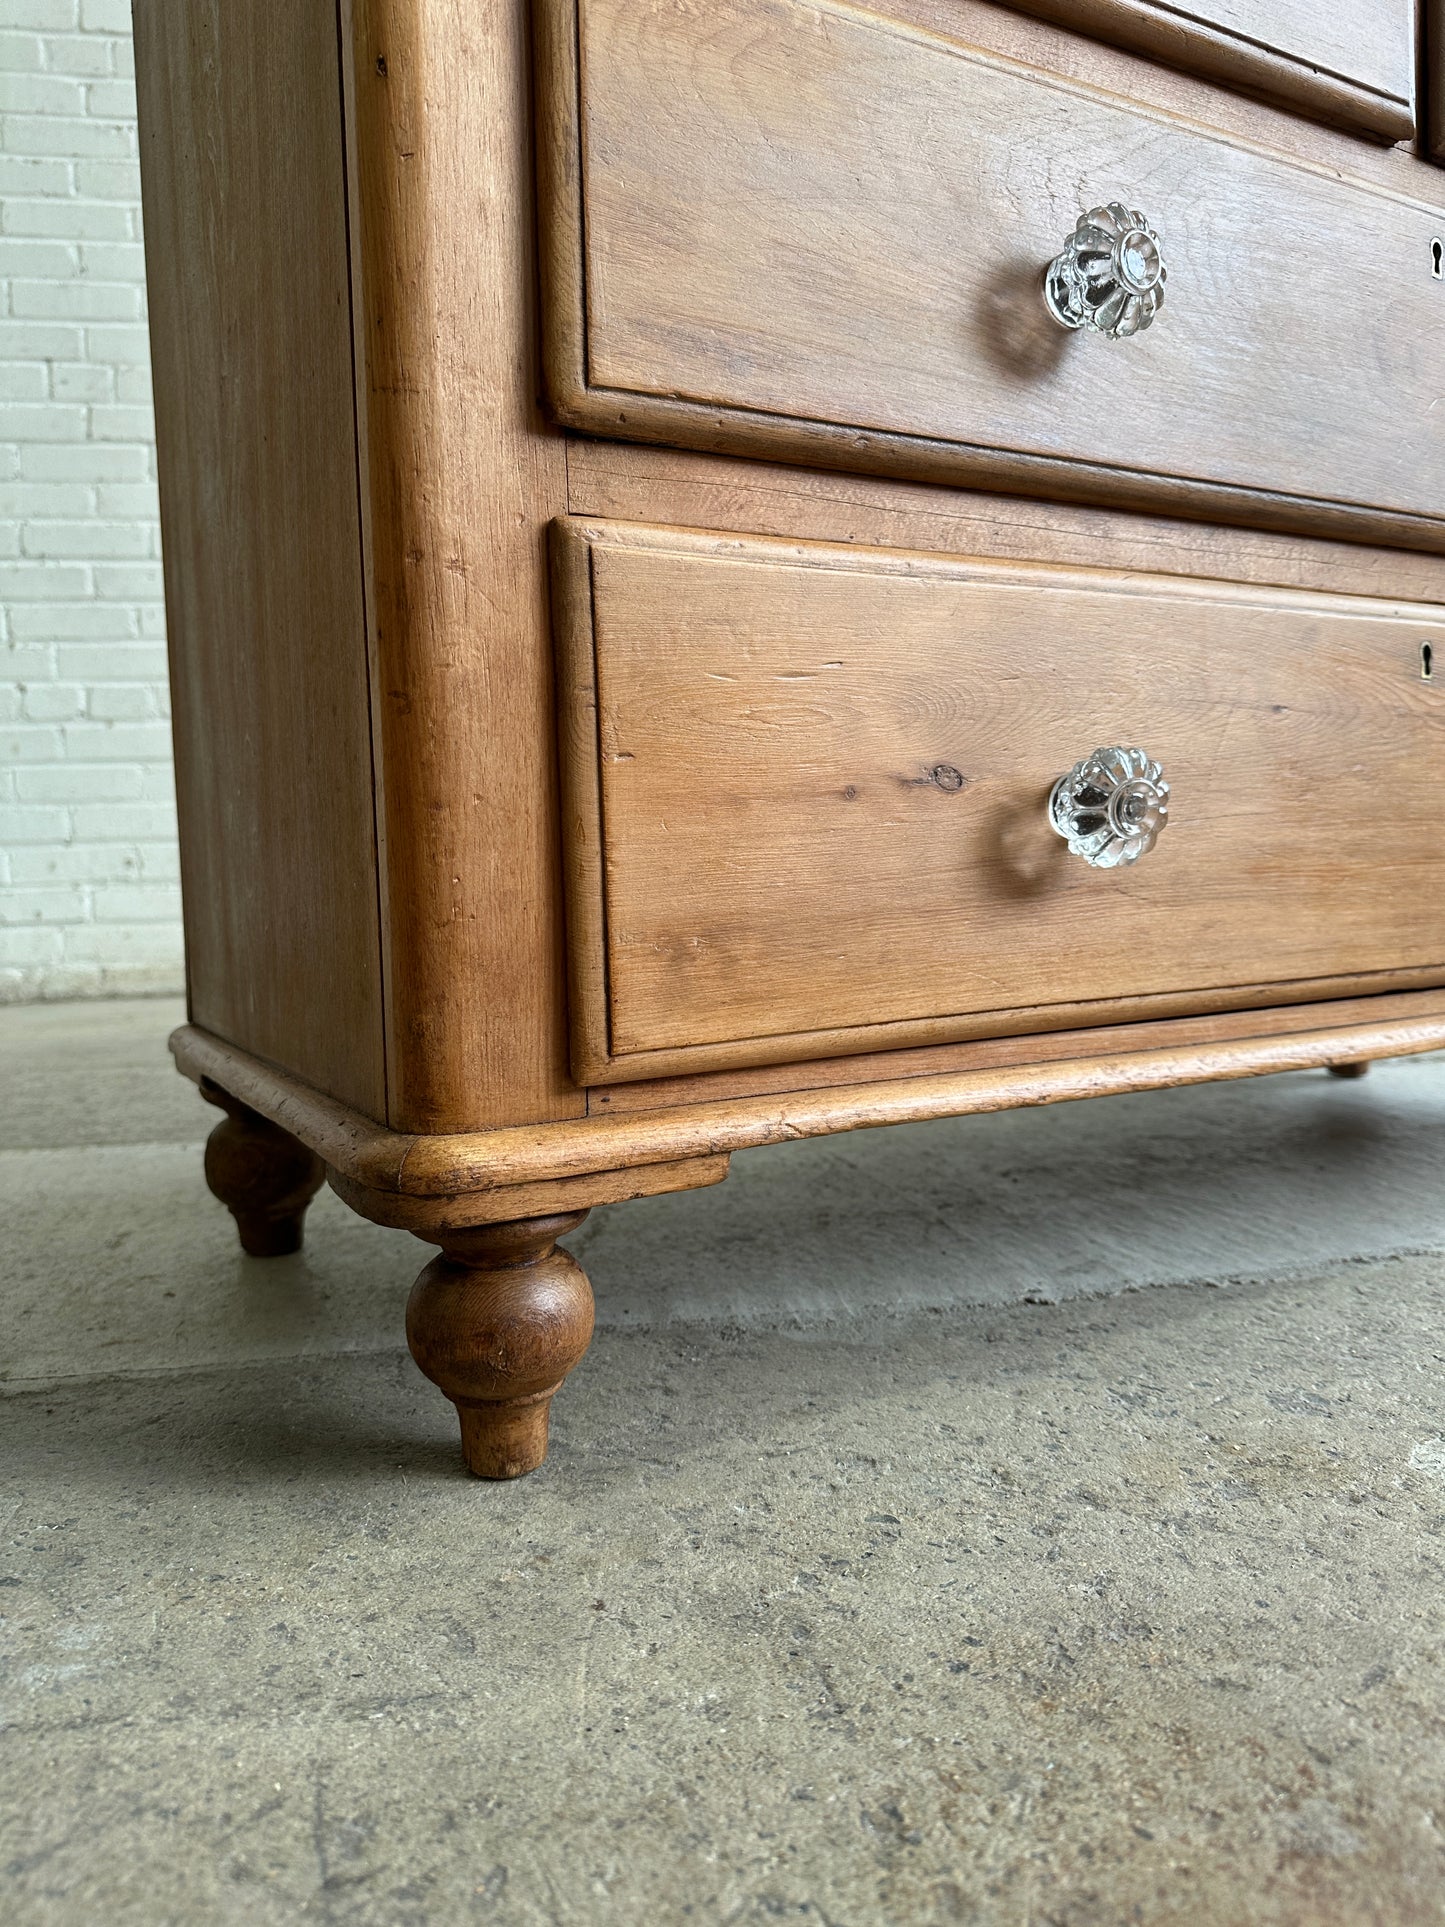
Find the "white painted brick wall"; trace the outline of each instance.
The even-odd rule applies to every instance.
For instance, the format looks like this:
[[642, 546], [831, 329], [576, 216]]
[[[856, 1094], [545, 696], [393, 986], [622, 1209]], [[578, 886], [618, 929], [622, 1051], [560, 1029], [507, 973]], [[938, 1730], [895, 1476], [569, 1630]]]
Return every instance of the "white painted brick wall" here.
[[0, 649], [0, 1001], [178, 989], [182, 953], [128, 0], [0, 0]]

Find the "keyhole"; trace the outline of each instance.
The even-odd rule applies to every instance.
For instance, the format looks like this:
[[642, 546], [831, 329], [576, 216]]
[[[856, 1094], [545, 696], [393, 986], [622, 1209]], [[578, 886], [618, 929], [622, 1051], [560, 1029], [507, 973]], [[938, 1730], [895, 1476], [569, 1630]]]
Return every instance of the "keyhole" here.
[[1433, 678], [1433, 646], [1427, 642], [1422, 645], [1420, 653], [1422, 679], [1429, 680]]
[[1437, 238], [1431, 242], [1432, 270], [1434, 278], [1440, 279], [1445, 278], [1445, 241]]

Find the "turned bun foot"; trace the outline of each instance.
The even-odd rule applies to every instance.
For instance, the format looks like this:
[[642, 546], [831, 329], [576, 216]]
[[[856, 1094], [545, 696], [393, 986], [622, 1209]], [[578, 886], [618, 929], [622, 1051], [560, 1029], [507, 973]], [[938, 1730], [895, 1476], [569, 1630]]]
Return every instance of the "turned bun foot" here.
[[593, 1300], [586, 1272], [556, 1241], [588, 1214], [574, 1213], [436, 1234], [444, 1250], [419, 1276], [407, 1307], [407, 1338], [416, 1364], [458, 1408], [465, 1464], [478, 1477], [511, 1480], [536, 1468], [546, 1458], [551, 1398], [587, 1350], [593, 1332]]
[[1356, 1061], [1329, 1065], [1327, 1068], [1331, 1076], [1347, 1079], [1360, 1079], [1368, 1073], [1371, 1064], [1367, 1061]]
[[253, 1257], [266, 1258], [290, 1255], [302, 1247], [304, 1213], [324, 1180], [324, 1163], [290, 1134], [214, 1085], [202, 1084], [203, 1096], [228, 1113], [210, 1134], [205, 1151], [205, 1174], [210, 1190], [233, 1213], [244, 1252]]

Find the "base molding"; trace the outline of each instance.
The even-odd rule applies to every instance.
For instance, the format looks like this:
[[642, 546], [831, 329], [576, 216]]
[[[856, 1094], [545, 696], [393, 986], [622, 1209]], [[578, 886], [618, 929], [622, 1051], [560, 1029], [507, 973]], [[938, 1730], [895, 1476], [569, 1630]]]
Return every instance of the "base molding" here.
[[414, 1196], [364, 1185], [333, 1169], [327, 1172], [331, 1188], [358, 1214], [378, 1224], [405, 1229], [427, 1239], [453, 1230], [589, 1210], [596, 1206], [712, 1186], [725, 1180], [729, 1170], [728, 1154], [665, 1162], [507, 1187], [499, 1190], [462, 1192], [442, 1197]]
[[1373, 1060], [1445, 1048], [1445, 989], [1296, 1007], [1302, 1028], [1280, 1031], [1280, 1009], [1053, 1037], [1061, 1056], [1040, 1059], [1041, 1038], [1016, 1039], [1017, 1061], [878, 1078], [768, 1094], [704, 1096], [691, 1103], [495, 1130], [427, 1136], [394, 1131], [194, 1025], [182, 1026], [169, 1040], [178, 1065], [227, 1116], [212, 1135], [206, 1170], [214, 1192], [233, 1210], [245, 1249], [257, 1256], [278, 1256], [299, 1248], [302, 1214], [323, 1177], [357, 1213], [441, 1247], [417, 1280], [407, 1308], [407, 1338], [416, 1364], [454, 1404], [465, 1464], [479, 1478], [505, 1481], [532, 1471], [546, 1459], [552, 1399], [586, 1351], [594, 1328], [591, 1287], [579, 1261], [557, 1243], [593, 1206], [716, 1184], [726, 1177], [733, 1150], [873, 1126], [1319, 1067], [1355, 1077]]
[[[530, 1218], [719, 1183], [733, 1151], [810, 1136], [1122, 1093], [1379, 1060], [1445, 1048], [1445, 989], [1293, 1007], [1298, 1029], [1225, 1035], [1221, 1018], [1200, 1019], [1197, 1039], [1180, 1042], [1181, 1023], [1110, 1028], [1108, 1054], [1090, 1055], [1087, 1032], [1054, 1035], [1059, 1057], [1038, 1060], [1039, 1039], [1019, 1040], [1021, 1062], [776, 1093], [726, 1097], [643, 1111], [607, 1113], [531, 1126], [425, 1136], [394, 1131], [194, 1025], [182, 1026], [169, 1040], [179, 1068], [196, 1081], [229, 1095], [296, 1138], [323, 1161], [334, 1189], [364, 1217], [420, 1232]], [[1243, 1013], [1229, 1022], [1241, 1029], [1260, 1013]]]

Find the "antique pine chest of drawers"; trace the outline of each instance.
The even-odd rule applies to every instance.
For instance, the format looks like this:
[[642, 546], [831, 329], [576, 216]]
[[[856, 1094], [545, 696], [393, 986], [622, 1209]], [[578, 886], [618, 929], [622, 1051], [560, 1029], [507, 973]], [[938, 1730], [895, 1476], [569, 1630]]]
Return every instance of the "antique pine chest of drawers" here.
[[191, 1000], [174, 1054], [221, 1110], [206, 1169], [253, 1255], [290, 1252], [323, 1177], [359, 1212], [441, 1248], [415, 1285], [406, 1323], [416, 1361], [457, 1406], [470, 1468], [510, 1477], [542, 1461], [552, 1396], [591, 1337], [590, 1287], [558, 1239], [591, 1207], [719, 1182], [733, 1150], [811, 1134], [1292, 1068], [1348, 1069], [1445, 1042], [1445, 291], [1445, 8], [1421, 20], [1412, 0], [1018, 0], [291, 0], [136, 0], [136, 25]]

